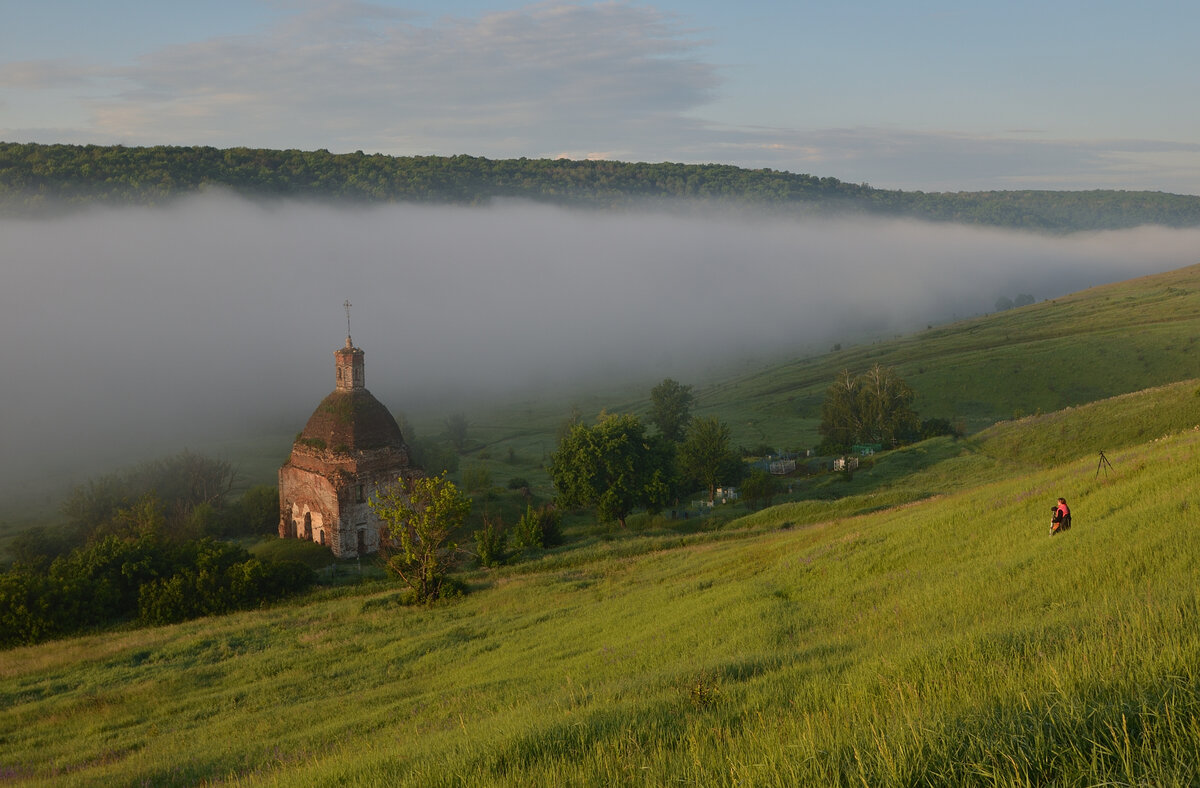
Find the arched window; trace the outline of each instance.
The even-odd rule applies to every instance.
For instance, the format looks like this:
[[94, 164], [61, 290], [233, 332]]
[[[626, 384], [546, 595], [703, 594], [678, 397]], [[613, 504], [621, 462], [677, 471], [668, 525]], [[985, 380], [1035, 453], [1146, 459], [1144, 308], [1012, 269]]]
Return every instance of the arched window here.
[[307, 540], [312, 540], [312, 517], [310, 512], [306, 512], [304, 516], [304, 533], [303, 538]]

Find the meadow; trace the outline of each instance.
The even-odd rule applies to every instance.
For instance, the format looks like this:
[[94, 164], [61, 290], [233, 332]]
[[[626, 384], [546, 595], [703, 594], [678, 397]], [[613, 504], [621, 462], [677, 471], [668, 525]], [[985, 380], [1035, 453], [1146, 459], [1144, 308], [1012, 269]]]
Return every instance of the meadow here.
[[[1190, 785], [1200, 781], [1200, 651], [1197, 512], [1200, 469], [1200, 381], [1192, 380], [1002, 424], [963, 440], [941, 438], [880, 456], [831, 495], [672, 530], [670, 522], [646, 521], [624, 533], [604, 526], [531, 562], [465, 574], [470, 594], [428, 608], [404, 606], [397, 587], [376, 581], [318, 591], [297, 603], [165, 627], [82, 637], [4, 652], [0, 661], [0, 774], [13, 783], [69, 785], [314, 784], [443, 786], [496, 785]], [[1048, 537], [1049, 507], [1062, 494], [1075, 512], [1072, 531]], [[1097, 450], [1104, 449], [1112, 468], [1097, 468]]]
[[[716, 416], [731, 427], [735, 444], [749, 448], [765, 444], [779, 450], [811, 448], [819, 443], [820, 407], [829, 385], [844, 368], [858, 375], [876, 363], [896, 369], [917, 395], [912, 407], [924, 418], [943, 418], [971, 434], [1001, 421], [1043, 414], [1200, 375], [1200, 264], [1162, 274], [1105, 285], [1050, 301], [924, 329], [901, 337], [868, 340], [808, 356], [779, 359], [750, 370], [727, 371], [694, 382], [695, 415]], [[556, 434], [575, 406], [586, 421], [602, 410], [648, 416], [650, 388], [658, 381], [649, 381], [641, 388], [629, 386], [559, 398], [550, 397], [469, 411], [473, 448], [462, 460], [463, 467], [487, 467], [499, 485], [515, 475], [530, 479], [541, 496], [553, 494], [543, 464], [556, 445]], [[418, 420], [423, 435], [436, 433], [438, 418]]]

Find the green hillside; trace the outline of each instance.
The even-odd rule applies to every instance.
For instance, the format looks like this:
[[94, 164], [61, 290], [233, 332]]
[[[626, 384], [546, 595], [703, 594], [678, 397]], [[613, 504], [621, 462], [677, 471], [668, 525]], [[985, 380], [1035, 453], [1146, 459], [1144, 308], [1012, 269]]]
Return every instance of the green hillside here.
[[[895, 368], [917, 393], [914, 408], [923, 418], [944, 418], [974, 432], [1003, 420], [1053, 411], [1200, 375], [1200, 264], [1175, 271], [1097, 287], [1054, 300], [925, 330], [908, 336], [849, 347], [818, 356], [784, 361], [753, 373], [709, 383], [697, 382], [695, 414], [717, 416], [731, 426], [735, 444], [750, 447], [766, 444], [777, 449], [815, 447], [821, 406], [826, 390], [842, 369], [860, 373], [876, 363]], [[538, 466], [555, 444], [555, 431], [569, 415], [568, 403], [527, 402], [472, 414], [472, 433], [493, 460], [468, 459], [464, 462], [487, 462], [502, 479], [514, 473], [547, 483]], [[650, 381], [643, 390], [576, 401], [585, 420], [601, 410], [647, 414]], [[504, 462], [510, 448], [518, 463]]]
[[47, 145], [0, 142], [0, 215], [42, 215], [99, 203], [114, 205], [159, 205], [215, 186], [251, 198], [327, 200], [353, 204], [391, 202], [473, 205], [514, 198], [558, 205], [627, 208], [651, 201], [676, 206], [698, 201], [779, 211], [787, 215], [818, 215], [845, 212], [1057, 232], [1134, 227], [1147, 224], [1177, 227], [1200, 226], [1200, 196], [1141, 191], [1011, 191], [932, 193], [885, 190], [824, 177], [765, 169], [751, 170], [729, 165], [533, 159], [494, 160], [466, 155], [400, 157], [319, 151], [163, 146], [150, 147]]
[[[845, 486], [841, 499], [790, 503], [709, 528], [620, 533], [605, 528], [538, 561], [466, 577], [473, 593], [432, 608], [403, 607], [393, 586], [371, 585], [319, 592], [301, 603], [167, 627], [80, 638], [7, 651], [0, 667], [0, 770], [16, 783], [187, 785], [207, 781], [242, 784], [457, 785], [1185, 785], [1200, 782], [1200, 603], [1196, 489], [1200, 489], [1200, 380], [1189, 381], [1001, 425], [961, 442], [943, 438], [884, 455]], [[1057, 495], [1068, 497], [1076, 517], [1071, 532], [1047, 537], [1048, 508]], [[1106, 450], [1112, 469], [1097, 469], [1097, 445]]]

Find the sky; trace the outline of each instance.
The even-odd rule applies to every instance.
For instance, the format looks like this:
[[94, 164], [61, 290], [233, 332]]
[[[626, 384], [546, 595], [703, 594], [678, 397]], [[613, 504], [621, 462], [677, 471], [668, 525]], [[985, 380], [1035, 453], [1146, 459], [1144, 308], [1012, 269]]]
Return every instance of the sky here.
[[807, 173], [886, 188], [935, 191], [994, 189], [1145, 189], [1200, 195], [1200, 46], [1200, 5], [1190, 0], [1085, 0], [780, 2], [696, 0], [519, 3], [500, 0], [209, 0], [203, 3], [154, 0], [6, 0], [0, 34], [0, 140], [20, 142], [325, 149], [407, 155], [604, 158], [634, 161], [715, 162]]

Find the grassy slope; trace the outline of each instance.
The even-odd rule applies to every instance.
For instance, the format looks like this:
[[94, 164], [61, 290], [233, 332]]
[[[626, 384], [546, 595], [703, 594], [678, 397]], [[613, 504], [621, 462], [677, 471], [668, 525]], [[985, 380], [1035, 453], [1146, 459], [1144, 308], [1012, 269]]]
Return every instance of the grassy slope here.
[[733, 425], [738, 440], [749, 446], [763, 439], [779, 444], [811, 445], [815, 440], [821, 400], [834, 377], [842, 368], [861, 373], [874, 363], [895, 367], [918, 395], [914, 407], [924, 417], [961, 419], [973, 432], [1000, 420], [1037, 412], [1049, 412], [1107, 397], [1200, 375], [1200, 265], [1095, 288], [1055, 300], [932, 329], [890, 341], [852, 347], [812, 359], [801, 359], [700, 391], [700, 411], [719, 414]]
[[[818, 443], [819, 406], [830, 383], [842, 368], [861, 373], [874, 363], [895, 367], [918, 394], [914, 406], [924, 418], [938, 417], [957, 420], [974, 432], [1000, 420], [1063, 408], [1200, 375], [1200, 270], [1199, 266], [1099, 287], [1051, 301], [923, 331], [910, 336], [852, 347], [821, 356], [784, 362], [755, 373], [696, 387], [696, 414], [718, 416], [732, 427], [735, 443], [745, 446], [809, 447]], [[513, 474], [530, 478], [545, 496], [550, 493], [548, 480], [539, 465], [555, 444], [555, 430], [569, 414], [569, 405], [530, 402], [472, 416], [471, 436], [484, 443], [491, 459], [465, 458], [464, 465], [486, 463], [500, 484]], [[648, 412], [648, 390], [655, 380], [640, 391], [577, 403], [585, 419], [593, 418], [602, 406], [613, 412]], [[517, 462], [506, 462], [511, 447]]]
[[[859, 494], [837, 501], [794, 503], [751, 515], [718, 533], [619, 539], [560, 552], [537, 564], [473, 576], [477, 593], [433, 610], [397, 607], [388, 587], [323, 592], [302, 604], [142, 631], [82, 638], [5, 652], [0, 672], [0, 774], [62, 784], [186, 784], [220, 778], [250, 784], [546, 785], [989, 784], [1193, 784], [1200, 779], [1200, 595], [1193, 583], [1200, 555], [1196, 523], [1200, 469], [1200, 381], [1189, 382], [1000, 426], [960, 443], [942, 439], [886, 456], [849, 486]], [[1064, 536], [1047, 538], [1048, 507], [1059, 493], [1072, 502], [1076, 526]], [[1104, 444], [1113, 469], [1097, 476], [1093, 441]]]

